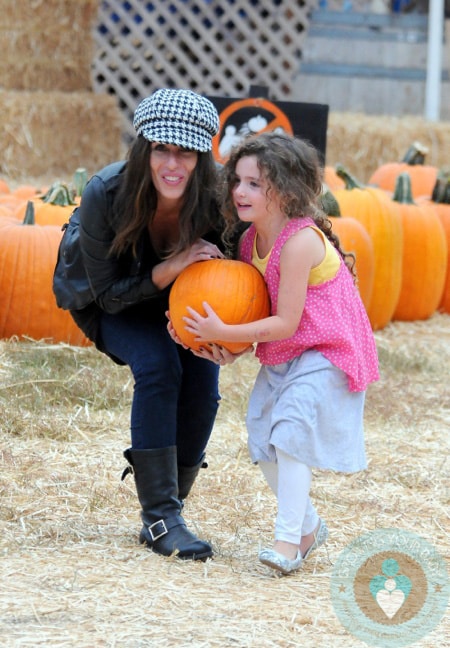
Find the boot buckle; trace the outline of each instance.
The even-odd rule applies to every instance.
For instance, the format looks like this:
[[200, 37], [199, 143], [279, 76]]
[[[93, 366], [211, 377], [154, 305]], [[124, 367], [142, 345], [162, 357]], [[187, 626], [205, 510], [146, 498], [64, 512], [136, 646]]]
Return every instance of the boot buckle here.
[[[164, 519], [162, 519], [148, 526], [148, 530], [151, 536], [153, 542], [154, 542], [161, 537], [167, 534], [168, 532]], [[155, 532], [153, 529], [156, 527]]]

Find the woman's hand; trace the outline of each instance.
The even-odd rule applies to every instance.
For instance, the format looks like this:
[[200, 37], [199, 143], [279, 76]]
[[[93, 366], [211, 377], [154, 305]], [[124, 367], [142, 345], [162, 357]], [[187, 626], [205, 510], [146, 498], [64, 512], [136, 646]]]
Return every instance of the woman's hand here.
[[185, 264], [185, 267], [198, 261], [220, 258], [225, 258], [225, 257], [221, 250], [214, 244], [203, 239], [198, 239], [192, 246], [179, 255]]
[[176, 333], [170, 318], [170, 315], [169, 311], [166, 311], [165, 314], [168, 320], [167, 329], [170, 336], [174, 342], [181, 345], [184, 349], [188, 349], [189, 347], [183, 343]]
[[245, 350], [239, 353], [235, 354], [232, 353], [224, 347], [210, 342], [207, 346], [203, 347], [198, 351], [192, 350], [192, 353], [198, 357], [209, 360], [221, 366], [234, 363], [239, 357], [247, 353], [252, 353], [254, 349], [253, 345], [249, 345]]
[[152, 270], [152, 282], [158, 289], [162, 290], [172, 283], [183, 270], [190, 265], [199, 261], [204, 261], [212, 259], [225, 258], [225, 256], [216, 245], [203, 239], [198, 239], [194, 244], [185, 250], [174, 256], [169, 258], [154, 266]]

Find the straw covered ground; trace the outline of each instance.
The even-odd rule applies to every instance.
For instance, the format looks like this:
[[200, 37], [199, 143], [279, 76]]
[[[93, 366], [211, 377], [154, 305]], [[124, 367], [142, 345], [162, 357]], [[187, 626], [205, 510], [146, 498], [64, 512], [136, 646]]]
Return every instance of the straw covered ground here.
[[[368, 390], [366, 413], [366, 432], [369, 467], [366, 472], [351, 476], [315, 471], [312, 496], [330, 528], [330, 541], [311, 556], [298, 574], [280, 578], [257, 561], [258, 548], [271, 542], [275, 504], [256, 467], [249, 462], [243, 418], [247, 398], [258, 364], [248, 356], [221, 371], [222, 401], [219, 416], [208, 451], [208, 470], [203, 470], [184, 509], [191, 527], [214, 545], [215, 558], [203, 564], [156, 556], [138, 545], [139, 516], [132, 478], [120, 482], [123, 467], [122, 451], [128, 444], [128, 417], [132, 386], [127, 369], [118, 367], [92, 348], [83, 349], [32, 341], [0, 341], [0, 484], [2, 575], [0, 594], [0, 644], [3, 648], [60, 647], [188, 647], [334, 647], [365, 646], [342, 627], [333, 610], [329, 589], [333, 564], [348, 543], [362, 533], [381, 528], [399, 528], [417, 533], [433, 544], [443, 557], [449, 558], [448, 436], [450, 425], [448, 378], [450, 362], [450, 315], [435, 314], [428, 322], [392, 323], [376, 334], [383, 378]], [[447, 617], [425, 638], [413, 645], [429, 648], [449, 646], [450, 624]]]

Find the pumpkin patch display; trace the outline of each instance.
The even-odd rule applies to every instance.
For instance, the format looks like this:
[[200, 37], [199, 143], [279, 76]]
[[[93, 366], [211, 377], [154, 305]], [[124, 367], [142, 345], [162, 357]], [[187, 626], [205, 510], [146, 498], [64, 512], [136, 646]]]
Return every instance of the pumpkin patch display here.
[[[169, 308], [171, 321], [176, 334], [185, 345], [195, 350], [208, 345], [197, 342], [194, 335], [186, 330], [184, 317], [189, 315], [187, 308], [189, 306], [204, 316], [203, 302], [207, 302], [225, 323], [230, 324], [248, 323], [268, 316], [270, 311], [268, 292], [263, 278], [259, 271], [251, 265], [238, 260], [212, 259], [211, 260], [194, 263], [183, 270], [174, 282], [169, 295]], [[240, 353], [249, 346], [248, 342], [242, 343], [223, 342], [219, 340], [213, 341], [223, 346], [233, 353]]]
[[403, 233], [402, 278], [401, 289], [398, 302], [392, 319], [404, 321], [424, 320], [429, 318], [437, 309], [442, 297], [447, 269], [447, 244], [444, 229], [433, 207], [425, 203], [419, 204], [412, 200], [411, 183], [408, 173], [403, 173], [398, 177], [393, 199], [398, 203], [402, 222]]

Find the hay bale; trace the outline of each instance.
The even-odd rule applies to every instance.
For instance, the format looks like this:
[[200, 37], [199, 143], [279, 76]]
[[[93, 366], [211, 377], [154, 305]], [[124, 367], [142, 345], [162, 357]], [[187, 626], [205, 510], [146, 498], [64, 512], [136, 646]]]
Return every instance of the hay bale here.
[[343, 113], [333, 112], [329, 115], [327, 135], [327, 149], [326, 164], [332, 166], [341, 163], [361, 181], [366, 182], [378, 166], [387, 162], [400, 161], [412, 143], [417, 140], [426, 146], [429, 150], [425, 163], [440, 168], [449, 164], [450, 138], [450, 122], [430, 122], [415, 116], [398, 117], [386, 115], [368, 115], [360, 113]]
[[7, 90], [40, 90], [73, 92], [80, 90], [90, 90], [92, 86], [90, 71], [86, 66], [86, 57], [51, 59], [43, 57], [26, 56], [22, 55], [13, 58], [5, 57], [0, 60], [0, 85]]
[[62, 174], [72, 174], [77, 167], [83, 166], [90, 172], [122, 156], [121, 131], [121, 116], [114, 97], [86, 92], [67, 93], [63, 92], [40, 92], [0, 91], [0, 149], [2, 153], [0, 160], [0, 175], [19, 180], [35, 177], [50, 177]]
[[30, 0], [0, 0], [0, 40], [2, 44], [2, 54], [0, 62], [0, 85], [3, 89], [28, 90], [59, 90], [71, 92], [78, 90], [91, 89], [91, 64], [94, 54], [92, 31], [98, 8], [99, 0], [78, 0], [72, 3], [65, 0], [33, 0], [30, 7]]

